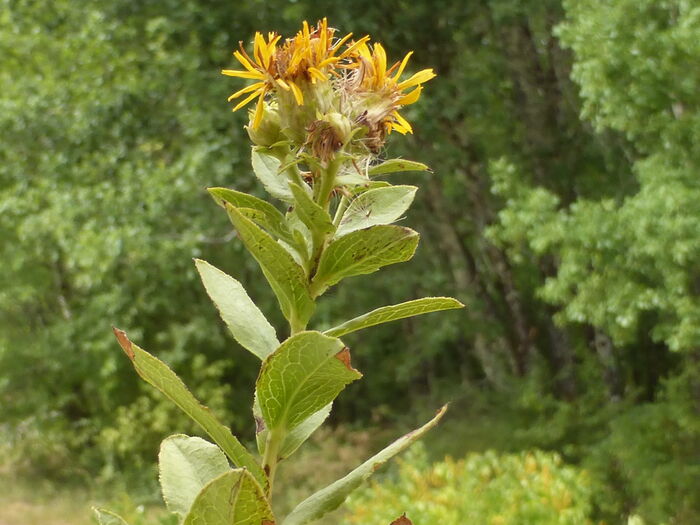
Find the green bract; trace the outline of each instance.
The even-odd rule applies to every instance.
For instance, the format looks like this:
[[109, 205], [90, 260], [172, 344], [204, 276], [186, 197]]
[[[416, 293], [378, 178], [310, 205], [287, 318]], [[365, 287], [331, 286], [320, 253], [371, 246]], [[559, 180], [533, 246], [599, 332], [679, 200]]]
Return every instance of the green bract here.
[[[377, 309], [322, 332], [309, 329], [318, 297], [345, 278], [371, 273], [391, 264], [411, 260], [420, 237], [413, 229], [391, 224], [404, 216], [418, 188], [373, 180], [373, 176], [400, 171], [426, 171], [426, 165], [400, 159], [381, 161], [375, 151], [390, 130], [410, 131], [410, 125], [398, 115], [395, 98], [385, 102], [389, 113], [368, 119], [351, 119], [332, 111], [344, 99], [349, 107], [366, 100], [367, 92], [325, 82], [306, 84], [299, 80], [302, 89], [290, 82], [294, 100], [288, 92], [280, 105], [261, 104], [249, 129], [266, 130], [267, 119], [293, 124], [309, 118], [309, 108], [298, 102], [311, 100], [328, 107], [329, 114], [321, 116], [319, 104], [315, 121], [304, 128], [279, 130], [290, 139], [252, 148], [252, 170], [270, 196], [283, 203], [283, 207], [233, 189], [210, 188], [214, 200], [225, 209], [238, 237], [261, 268], [289, 325], [289, 337], [280, 342], [277, 332], [236, 279], [204, 261], [194, 260], [205, 288], [235, 340], [261, 360], [253, 407], [259, 458], [254, 455], [192, 395], [179, 378], [166, 365], [131, 342], [123, 331], [114, 329], [120, 344], [139, 374], [203, 428], [213, 442], [177, 434], [163, 441], [159, 457], [162, 492], [168, 508], [186, 525], [300, 525], [312, 522], [335, 509], [381, 465], [414, 442], [438, 422], [446, 407], [424, 426], [404, 436], [339, 480], [302, 501], [283, 522], [274, 516], [271, 501], [277, 464], [294, 452], [328, 417], [334, 400], [347, 385], [363, 376], [351, 366], [350, 350], [338, 337], [382, 323], [431, 312], [463, 307], [458, 300], [441, 297], [419, 299]], [[398, 86], [385, 79], [387, 93], [396, 93], [432, 78], [433, 72], [426, 69]], [[264, 65], [276, 40], [256, 44], [257, 57]], [[120, 518], [106, 511], [96, 511], [101, 524], [122, 523]], [[278, 96], [275, 90], [257, 87], [261, 102], [267, 93]], [[408, 517], [400, 517], [395, 523], [410, 524]], [[406, 104], [418, 96], [405, 93]], [[310, 35], [310, 46], [322, 45]], [[255, 140], [262, 140], [260, 133], [251, 133]], [[377, 43], [373, 53], [383, 53]], [[362, 141], [370, 133], [373, 141]]]

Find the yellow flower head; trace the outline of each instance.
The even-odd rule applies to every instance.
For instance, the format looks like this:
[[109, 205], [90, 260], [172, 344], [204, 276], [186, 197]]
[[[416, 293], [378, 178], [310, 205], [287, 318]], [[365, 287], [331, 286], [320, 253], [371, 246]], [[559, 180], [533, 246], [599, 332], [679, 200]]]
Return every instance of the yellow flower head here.
[[255, 33], [253, 57], [249, 56], [240, 42], [240, 50], [234, 52], [235, 58], [244, 66], [245, 70], [222, 70], [223, 75], [256, 80], [257, 82], [238, 91], [229, 97], [229, 102], [245, 94], [250, 94], [234, 107], [233, 111], [238, 110], [256, 97], [258, 101], [253, 119], [253, 129], [257, 129], [263, 117], [263, 102], [267, 93], [280, 88], [285, 91], [291, 92], [298, 106], [304, 104], [303, 87], [309, 83], [326, 82], [332, 74], [336, 74], [334, 69], [338, 63], [352, 53], [361, 44], [367, 41], [368, 37], [362, 39], [338, 55], [338, 51], [352, 35], [351, 33], [340, 39], [334, 40], [335, 29], [329, 27], [325, 18], [312, 27], [305, 20], [301, 30], [292, 38], [287, 40], [278, 47], [280, 36], [269, 32], [267, 39], [259, 32]]
[[233, 56], [244, 66], [245, 70], [222, 70], [222, 74], [234, 77], [257, 80], [254, 84], [247, 86], [231, 95], [228, 100], [233, 100], [245, 94], [250, 94], [234, 107], [233, 112], [239, 109], [258, 96], [258, 101], [253, 122], [253, 129], [257, 129], [262, 119], [265, 94], [274, 86], [274, 58], [277, 53], [277, 43], [281, 37], [271, 32], [266, 41], [262, 33], [256, 32], [254, 39], [253, 59], [247, 53], [241, 41], [239, 44], [240, 50], [234, 51]]
[[363, 94], [374, 101], [374, 108], [368, 109], [370, 120], [374, 123], [381, 124], [387, 133], [395, 130], [403, 134], [412, 133], [412, 128], [408, 121], [400, 115], [398, 111], [401, 107], [412, 104], [418, 101], [422, 90], [422, 84], [430, 80], [436, 76], [432, 69], [423, 69], [401, 82], [400, 78], [413, 52], [407, 53], [402, 61], [394, 63], [388, 70], [386, 52], [378, 42], [371, 46], [363, 43], [353, 51], [355, 62], [346, 67], [354, 70], [350, 76], [348, 85], [350, 90], [359, 94]]

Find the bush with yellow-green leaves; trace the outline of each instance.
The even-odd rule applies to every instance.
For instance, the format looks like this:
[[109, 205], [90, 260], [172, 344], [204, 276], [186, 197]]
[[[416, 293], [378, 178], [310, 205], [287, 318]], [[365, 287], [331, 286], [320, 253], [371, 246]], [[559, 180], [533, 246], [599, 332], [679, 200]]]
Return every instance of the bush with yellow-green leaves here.
[[385, 525], [400, 509], [416, 524], [462, 525], [466, 524], [501, 525], [532, 524], [545, 525], [582, 525], [592, 523], [589, 517], [592, 512], [592, 485], [586, 472], [573, 466], [564, 464], [557, 454], [535, 450], [516, 454], [499, 454], [492, 451], [470, 455], [460, 460], [447, 459], [430, 465], [424, 449], [416, 446], [406, 458], [399, 461], [399, 468], [394, 477], [389, 477], [355, 494], [349, 503], [350, 512], [346, 520], [346, 524]]

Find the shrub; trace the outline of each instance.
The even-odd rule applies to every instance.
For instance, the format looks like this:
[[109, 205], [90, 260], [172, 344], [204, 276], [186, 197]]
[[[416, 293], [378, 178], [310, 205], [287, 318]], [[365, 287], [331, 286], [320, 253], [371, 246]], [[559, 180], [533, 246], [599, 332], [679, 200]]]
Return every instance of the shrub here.
[[578, 525], [591, 523], [589, 517], [592, 511], [592, 489], [586, 472], [564, 463], [557, 454], [535, 450], [516, 454], [501, 454], [491, 451], [480, 454], [472, 454], [457, 462], [451, 458], [429, 465], [424, 448], [417, 447], [399, 463], [398, 472], [356, 494], [350, 501], [350, 512], [346, 519], [347, 524], [386, 525], [398, 511], [403, 512], [416, 524], [432, 524], [453, 525], [470, 523], [494, 525], [525, 524], [550, 525]]

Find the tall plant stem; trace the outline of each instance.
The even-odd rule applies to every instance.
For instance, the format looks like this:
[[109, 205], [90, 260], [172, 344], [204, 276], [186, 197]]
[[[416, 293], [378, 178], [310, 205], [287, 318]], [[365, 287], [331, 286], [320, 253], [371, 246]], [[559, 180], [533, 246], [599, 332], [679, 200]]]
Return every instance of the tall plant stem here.
[[[314, 197], [316, 202], [327, 211], [329, 211], [331, 194], [335, 186], [336, 176], [343, 161], [342, 157], [336, 156], [330, 160], [325, 168], [321, 171], [318, 189], [314, 191]], [[320, 232], [312, 232], [312, 255], [309, 264], [308, 276], [310, 281], [315, 273], [322, 254], [328, 240], [328, 234]]]
[[268, 477], [268, 497], [271, 496], [278, 462], [278, 454], [283, 438], [283, 432], [281, 432], [278, 430], [271, 430], [268, 434], [265, 447], [265, 451], [262, 462], [263, 468]]
[[333, 221], [333, 225], [337, 228], [339, 225], [344, 213], [348, 206], [350, 201], [346, 195], [343, 195], [339, 203], [334, 216]]

